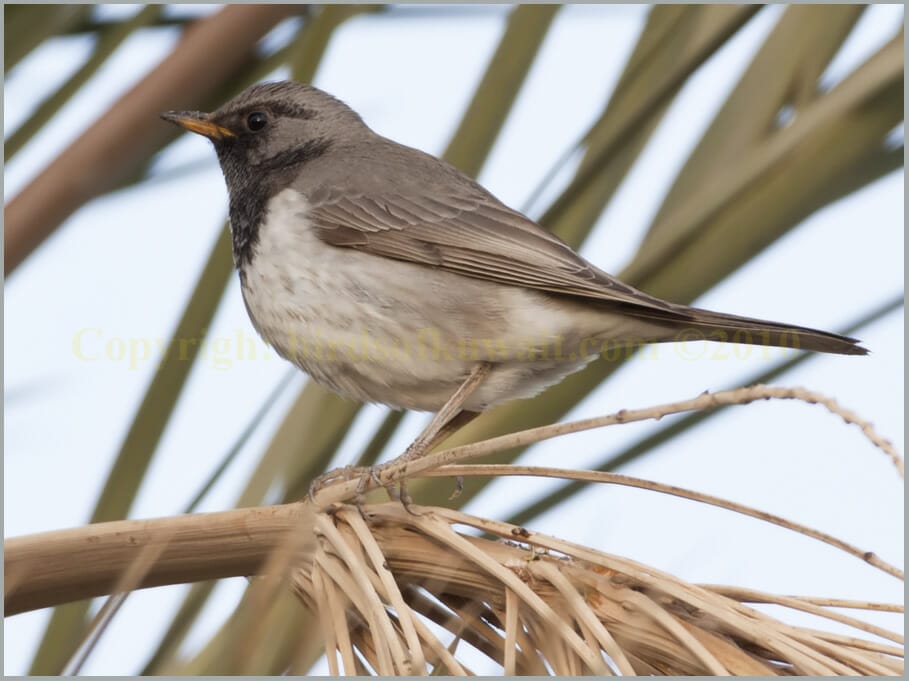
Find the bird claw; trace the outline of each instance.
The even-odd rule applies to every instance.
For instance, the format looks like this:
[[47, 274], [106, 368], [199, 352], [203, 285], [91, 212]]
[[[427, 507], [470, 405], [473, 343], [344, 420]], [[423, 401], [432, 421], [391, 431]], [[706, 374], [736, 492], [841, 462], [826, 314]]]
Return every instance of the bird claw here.
[[309, 487], [308, 496], [311, 502], [316, 505], [315, 495], [325, 487], [340, 481], [348, 482], [359, 475], [359, 481], [352, 501], [363, 521], [369, 520], [364, 507], [365, 493], [368, 487], [368, 480], [371, 479], [379, 485], [381, 484], [374, 467], [360, 467], [348, 465], [341, 468], [326, 472], [313, 480]]
[[397, 500], [401, 503], [405, 510], [411, 515], [417, 517], [421, 516], [422, 514], [414, 510], [412, 497], [408, 493], [405, 481], [402, 480], [397, 483], [398, 491], [397, 489], [398, 495]]
[[356, 467], [348, 465], [341, 468], [335, 469], [322, 474], [315, 478], [310, 484], [308, 491], [308, 499], [316, 506], [316, 495], [324, 488], [338, 481], [348, 481], [352, 479], [358, 469]]
[[315, 478], [309, 486], [308, 495], [311, 502], [316, 506], [316, 495], [327, 486], [342, 481], [347, 482], [359, 476], [359, 480], [352, 501], [361, 516], [366, 520], [366, 514], [364, 508], [365, 495], [369, 488], [370, 480], [377, 487], [385, 490], [390, 499], [399, 501], [410, 514], [416, 516], [421, 515], [412, 509], [413, 501], [409, 494], [403, 481], [388, 483], [382, 482], [381, 475], [384, 466], [358, 467], [349, 465], [325, 473]]
[[415, 516], [421, 515], [412, 509], [413, 501], [407, 491], [405, 482], [403, 480], [396, 482], [386, 483], [381, 480], [381, 473], [385, 465], [369, 467], [362, 475], [357, 490], [357, 499], [362, 498], [363, 494], [366, 490], [368, 480], [372, 480], [375, 485], [385, 490], [390, 499], [400, 502], [407, 512]]
[[457, 499], [463, 493], [464, 485], [464, 481], [463, 476], [456, 476], [456, 487], [448, 499], [453, 500]]

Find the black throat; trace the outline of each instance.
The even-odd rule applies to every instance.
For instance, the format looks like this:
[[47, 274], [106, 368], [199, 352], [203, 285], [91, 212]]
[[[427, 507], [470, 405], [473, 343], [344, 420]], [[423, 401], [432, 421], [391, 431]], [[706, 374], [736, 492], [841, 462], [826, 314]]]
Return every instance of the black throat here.
[[229, 193], [229, 214], [234, 264], [240, 271], [242, 277], [243, 267], [252, 261], [260, 227], [267, 217], [267, 206], [270, 199], [293, 183], [302, 166], [326, 153], [331, 145], [329, 139], [322, 138], [307, 141], [300, 145], [278, 153], [257, 164], [249, 164], [243, 143], [238, 141], [216, 148]]

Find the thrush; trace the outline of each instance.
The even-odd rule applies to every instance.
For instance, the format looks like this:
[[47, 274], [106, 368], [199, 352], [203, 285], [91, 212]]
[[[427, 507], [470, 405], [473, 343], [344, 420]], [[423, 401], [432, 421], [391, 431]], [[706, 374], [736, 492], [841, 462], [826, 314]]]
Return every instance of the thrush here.
[[534, 396], [602, 354], [633, 350], [642, 344], [704, 339], [844, 354], [867, 354], [855, 339], [815, 329], [704, 310], [662, 300], [627, 285], [584, 259], [571, 247], [443, 160], [375, 134], [346, 104], [313, 86], [287, 81], [253, 85], [213, 113], [167, 112], [162, 117], [212, 141], [227, 185], [233, 256], [251, 323], [276, 352], [306, 372], [315, 381], [345, 398], [437, 413], [408, 453], [416, 457], [476, 414], [505, 401]]

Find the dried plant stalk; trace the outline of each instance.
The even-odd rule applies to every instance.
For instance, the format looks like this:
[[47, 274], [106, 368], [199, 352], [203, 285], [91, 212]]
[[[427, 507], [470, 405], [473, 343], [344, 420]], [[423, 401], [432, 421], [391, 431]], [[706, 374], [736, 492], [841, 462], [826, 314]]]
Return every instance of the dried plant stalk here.
[[832, 398], [817, 392], [798, 387], [791, 388], [765, 385], [755, 385], [736, 389], [713, 392], [706, 391], [692, 399], [640, 409], [624, 409], [609, 415], [533, 428], [434, 453], [416, 460], [394, 461], [377, 469], [371, 477], [360, 480], [351, 479], [328, 486], [318, 493], [315, 500], [321, 506], [351, 499], [364, 487], [375, 488], [378, 482], [387, 485], [436, 469], [443, 465], [457, 463], [518, 447], [523, 447], [563, 435], [615, 425], [646, 420], [658, 420], [668, 415], [732, 405], [746, 405], [756, 401], [773, 399], [792, 400], [821, 405], [847, 423], [859, 427], [867, 439], [890, 459], [902, 479], [904, 478], [904, 461], [892, 443], [877, 432], [871, 423], [852, 411], [841, 406]]
[[[396, 502], [359, 508], [337, 502], [319, 510], [308, 503], [145, 521], [123, 521], [9, 540], [5, 548], [7, 614], [106, 593], [227, 576], [257, 574], [246, 599], [245, 617], [230, 632], [238, 660], [254, 658], [256, 645], [268, 635], [266, 615], [289, 588], [320, 618], [331, 674], [471, 674], [497, 668], [510, 674], [825, 675], [898, 675], [903, 673], [903, 636], [862, 620], [855, 612], [903, 612], [900, 605], [827, 598], [769, 594], [739, 587], [690, 584], [655, 568], [513, 525], [443, 508], [404, 508]], [[904, 573], [872, 553], [791, 521], [697, 492], [607, 473], [507, 466], [450, 465], [488, 451], [592, 427], [656, 417], [676, 411], [776, 397], [817, 402], [856, 425], [903, 470], [900, 455], [864, 421], [827, 398], [805, 390], [758, 387], [701, 396], [685, 402], [523, 432], [426, 457], [434, 464], [448, 463], [433, 475], [541, 475], [638, 487], [740, 512], [822, 541], [901, 580]], [[763, 602], [825, 618], [853, 630], [850, 635], [794, 626], [749, 606]], [[422, 459], [411, 468], [384, 468], [384, 475], [411, 475], [427, 466]], [[332, 498], [358, 482], [341, 481], [323, 492]], [[833, 609], [850, 608], [848, 616]]]
[[[324, 598], [320, 578], [304, 567], [294, 572], [294, 588], [306, 604], [319, 610], [324, 620], [351, 624], [350, 639], [329, 641], [329, 659], [340, 655], [342, 673], [357, 673], [352, 661], [360, 657], [376, 672], [418, 673], [424, 670], [402, 622], [432, 621], [448, 632], [474, 631], [472, 665], [480, 657], [510, 673], [527, 673], [541, 663], [549, 673], [570, 675], [588, 673], [715, 675], [901, 675], [903, 647], [797, 627], [747, 606], [752, 602], [770, 602], [797, 610], [811, 610], [856, 629], [858, 636], [871, 633], [901, 644], [901, 636], [852, 617], [843, 617], [806, 598], [779, 596], [729, 587], [690, 584], [644, 565], [517, 527], [441, 508], [416, 508], [415, 516], [394, 503], [365, 507], [365, 521], [353, 507], [339, 506], [317, 520], [317, 563], [331, 559], [332, 579], [343, 588], [334, 590], [335, 599]], [[443, 674], [463, 674], [465, 660], [456, 656], [438, 660]], [[427, 646], [428, 628], [419, 631], [426, 659], [447, 646], [442, 638]], [[455, 529], [463, 525], [496, 536], [498, 540], [475, 537]], [[379, 618], [388, 618], [382, 638], [369, 635]], [[367, 597], [354, 582], [374, 584], [375, 593]], [[397, 645], [383, 638], [390, 630], [399, 640]], [[395, 586], [388, 584], [386, 572], [394, 576]], [[381, 638], [384, 652], [374, 644]], [[859, 610], [863, 603], [849, 602]], [[882, 609], [876, 603], [866, 610]]]

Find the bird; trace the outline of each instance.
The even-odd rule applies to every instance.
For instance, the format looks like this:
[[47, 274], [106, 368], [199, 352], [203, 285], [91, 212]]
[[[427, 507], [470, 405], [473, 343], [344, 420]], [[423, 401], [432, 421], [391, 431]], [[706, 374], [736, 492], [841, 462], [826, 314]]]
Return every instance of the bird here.
[[377, 134], [344, 102], [309, 84], [281, 81], [254, 84], [213, 112], [169, 111], [161, 117], [212, 142], [226, 182], [233, 258], [248, 315], [258, 334], [281, 355], [331, 391], [354, 400], [436, 414], [405, 455], [418, 457], [480, 413], [506, 401], [532, 397], [603, 354], [646, 344], [703, 339], [852, 355], [868, 353], [855, 339], [816, 329], [700, 309], [660, 299], [624, 283], [592, 264], [552, 233], [496, 198], [491, 192], [447, 162]]

